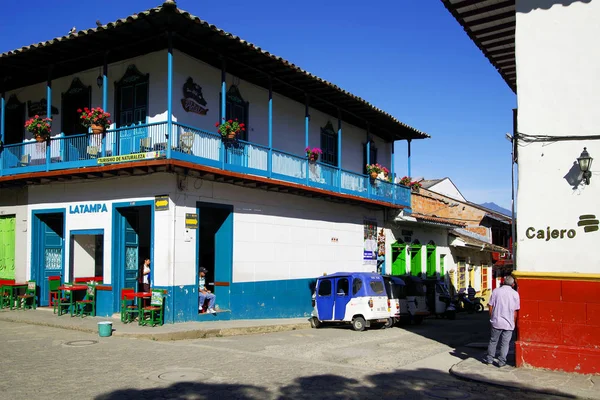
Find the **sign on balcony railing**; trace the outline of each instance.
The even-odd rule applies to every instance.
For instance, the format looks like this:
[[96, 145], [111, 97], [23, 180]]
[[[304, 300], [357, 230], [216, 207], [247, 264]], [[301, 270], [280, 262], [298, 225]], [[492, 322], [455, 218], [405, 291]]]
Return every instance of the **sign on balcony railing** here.
[[165, 158], [165, 151], [154, 151], [152, 152], [146, 152], [131, 154], [116, 156], [102, 157], [97, 159], [97, 163], [100, 164], [118, 163], [122, 162], [133, 161], [145, 160], [154, 159]]

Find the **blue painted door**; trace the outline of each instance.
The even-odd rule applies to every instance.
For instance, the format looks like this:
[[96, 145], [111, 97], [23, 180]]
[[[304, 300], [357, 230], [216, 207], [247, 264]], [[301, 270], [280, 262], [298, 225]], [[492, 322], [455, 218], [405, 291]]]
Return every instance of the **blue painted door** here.
[[328, 321], [333, 319], [333, 310], [335, 301], [334, 294], [334, 286], [335, 282], [334, 279], [320, 279], [317, 284], [316, 293], [317, 293], [316, 300], [317, 309], [319, 320]]
[[36, 216], [34, 223], [34, 237], [38, 238], [36, 246], [34, 250], [34, 261], [37, 272], [34, 277], [39, 288], [39, 301], [41, 306], [48, 306], [48, 298], [49, 294], [48, 281], [48, 277], [61, 275], [60, 276], [64, 277], [64, 241], [63, 214], [45, 214]]
[[351, 298], [350, 287], [350, 278], [345, 277], [335, 279], [336, 292], [335, 293], [335, 320], [343, 320], [346, 312], [346, 307]]
[[137, 212], [130, 212], [125, 215], [123, 219], [124, 257], [122, 265], [124, 265], [123, 274], [123, 286], [120, 288], [133, 288], [137, 291], [138, 286], [137, 282], [138, 270], [140, 264], [138, 259], [139, 253], [139, 238], [138, 234], [139, 220], [139, 216]]
[[[225, 217], [223, 222], [217, 230], [215, 234], [215, 248], [214, 250], [215, 258], [214, 262], [215, 266], [215, 282], [216, 282], [231, 283], [231, 279], [233, 248], [233, 212], [228, 212]], [[221, 286], [217, 283], [214, 287], [214, 292], [216, 296], [216, 303], [222, 309], [230, 309], [230, 286]]]

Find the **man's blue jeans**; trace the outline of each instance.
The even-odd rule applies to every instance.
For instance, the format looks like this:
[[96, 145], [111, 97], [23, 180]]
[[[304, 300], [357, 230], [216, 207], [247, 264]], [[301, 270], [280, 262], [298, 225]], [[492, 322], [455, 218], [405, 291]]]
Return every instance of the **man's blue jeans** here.
[[212, 309], [213, 307], [214, 309], [214, 305], [216, 298], [216, 296], [212, 293], [205, 293], [199, 292], [199, 309], [202, 309], [203, 306], [206, 298], [210, 299], [209, 300], [208, 308]]
[[499, 366], [502, 366], [506, 364], [507, 356], [509, 349], [510, 340], [511, 340], [513, 332], [512, 330], [505, 330], [497, 329], [491, 326], [491, 337], [489, 342], [487, 355], [485, 361], [490, 364], [493, 363], [494, 358], [496, 353], [498, 342], [500, 342], [500, 354], [498, 358]]

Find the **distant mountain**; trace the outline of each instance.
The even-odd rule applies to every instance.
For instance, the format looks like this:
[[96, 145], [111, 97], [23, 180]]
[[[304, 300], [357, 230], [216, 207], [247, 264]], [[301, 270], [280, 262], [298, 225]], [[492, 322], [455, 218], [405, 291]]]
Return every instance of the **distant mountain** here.
[[509, 217], [511, 217], [512, 213], [511, 211], [500, 206], [492, 202], [488, 202], [480, 204], [481, 206], [497, 212], [505, 215]]

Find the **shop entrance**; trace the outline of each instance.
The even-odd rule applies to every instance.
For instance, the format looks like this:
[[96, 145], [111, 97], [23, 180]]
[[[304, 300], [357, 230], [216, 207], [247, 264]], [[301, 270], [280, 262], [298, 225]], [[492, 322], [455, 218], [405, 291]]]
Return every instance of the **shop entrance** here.
[[197, 276], [200, 266], [208, 270], [205, 279], [207, 289], [212, 291], [216, 297], [216, 303], [221, 311], [230, 309], [230, 286], [232, 271], [233, 241], [233, 207], [228, 205], [205, 203], [198, 202], [197, 209], [199, 222], [197, 240]]
[[[136, 202], [135, 205], [127, 206], [115, 205], [113, 215], [113, 242], [112, 283], [114, 299], [113, 304], [113, 311], [118, 312], [120, 305], [120, 296], [122, 288], [132, 288], [138, 292], [138, 276], [141, 265], [147, 257], [152, 261], [153, 251], [153, 216], [152, 212], [153, 202]], [[151, 286], [153, 281], [151, 272], [149, 279]], [[151, 265], [151, 270], [154, 271], [155, 265]]]
[[75, 278], [90, 277], [103, 278], [104, 272], [103, 266], [104, 246], [104, 229], [99, 229], [95, 230], [70, 230], [69, 263], [69, 276], [73, 282]]
[[32, 221], [32, 246], [31, 275], [33, 280], [35, 280], [39, 288], [39, 301], [41, 306], [48, 306], [48, 277], [53, 276], [60, 276], [64, 278], [64, 254], [65, 210], [54, 211], [34, 211]]

